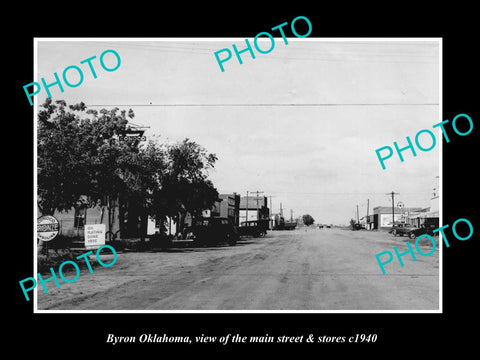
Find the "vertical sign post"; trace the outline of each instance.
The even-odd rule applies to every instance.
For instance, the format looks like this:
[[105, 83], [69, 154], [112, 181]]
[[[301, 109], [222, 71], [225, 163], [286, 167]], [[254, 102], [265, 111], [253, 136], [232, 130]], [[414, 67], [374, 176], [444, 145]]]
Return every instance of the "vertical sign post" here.
[[49, 215], [38, 217], [37, 222], [37, 239], [44, 242], [45, 244], [46, 257], [48, 261], [48, 242], [54, 239], [58, 235], [59, 231], [59, 224], [58, 220], [54, 217]]

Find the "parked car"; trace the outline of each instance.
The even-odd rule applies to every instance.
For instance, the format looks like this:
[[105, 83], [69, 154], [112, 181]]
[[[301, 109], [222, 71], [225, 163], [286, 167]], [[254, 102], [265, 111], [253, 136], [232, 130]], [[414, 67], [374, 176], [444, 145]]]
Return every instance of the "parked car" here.
[[419, 236], [425, 234], [432, 236], [434, 235], [433, 230], [435, 229], [434, 225], [433, 227], [428, 227], [428, 228], [422, 225], [420, 228], [417, 228], [412, 230], [407, 234], [411, 239], [415, 239]]
[[232, 246], [236, 245], [239, 238], [236, 228], [228, 218], [222, 217], [210, 217], [206, 218], [201, 218], [197, 219], [189, 230], [190, 238], [192, 238], [195, 243], [202, 246], [205, 245], [216, 245], [214, 244], [225, 242]]
[[420, 229], [417, 227], [409, 224], [403, 223], [396, 223], [389, 231], [393, 236], [397, 236], [397, 235], [401, 236], [406, 235], [408, 236], [413, 230]]

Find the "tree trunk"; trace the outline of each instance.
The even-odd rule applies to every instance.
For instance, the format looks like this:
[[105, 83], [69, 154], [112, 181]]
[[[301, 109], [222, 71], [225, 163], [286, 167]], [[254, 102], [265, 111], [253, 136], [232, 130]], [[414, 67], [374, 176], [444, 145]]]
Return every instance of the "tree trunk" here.
[[184, 229], [185, 219], [186, 213], [181, 211], [179, 211], [178, 220], [178, 226], [177, 233], [178, 233], [182, 234]]

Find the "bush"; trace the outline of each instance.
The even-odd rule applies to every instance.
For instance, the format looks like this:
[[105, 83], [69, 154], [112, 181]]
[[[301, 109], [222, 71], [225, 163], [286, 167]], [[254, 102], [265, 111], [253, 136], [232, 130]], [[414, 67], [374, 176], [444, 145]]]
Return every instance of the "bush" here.
[[172, 245], [172, 237], [158, 234], [156, 234], [151, 236], [148, 242], [148, 247], [151, 249], [159, 248], [163, 249], [170, 248]]
[[352, 220], [351, 218], [350, 223], [351, 230], [356, 230], [355, 226], [356, 222], [353, 218]]
[[63, 249], [67, 249], [71, 248], [74, 240], [78, 240], [76, 238], [68, 237], [63, 235], [59, 235], [47, 243], [45, 241], [44, 246], [45, 247], [43, 248], [48, 247], [48, 249], [56, 250]]
[[308, 226], [312, 225], [315, 221], [313, 217], [311, 215], [307, 214], [306, 214], [302, 216], [302, 220], [305, 225]]

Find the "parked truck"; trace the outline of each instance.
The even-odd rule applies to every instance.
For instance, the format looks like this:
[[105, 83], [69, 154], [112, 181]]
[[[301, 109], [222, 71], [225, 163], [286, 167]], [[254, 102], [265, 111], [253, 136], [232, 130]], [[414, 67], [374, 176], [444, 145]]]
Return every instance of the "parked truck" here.
[[284, 217], [279, 215], [275, 215], [273, 230], [293, 230], [297, 227], [297, 222], [293, 220], [289, 221], [285, 221]]
[[240, 226], [236, 228], [239, 236], [245, 236], [262, 237], [266, 235], [269, 228], [269, 219], [261, 219], [259, 220], [247, 221], [241, 222]]

